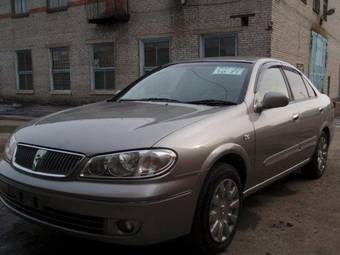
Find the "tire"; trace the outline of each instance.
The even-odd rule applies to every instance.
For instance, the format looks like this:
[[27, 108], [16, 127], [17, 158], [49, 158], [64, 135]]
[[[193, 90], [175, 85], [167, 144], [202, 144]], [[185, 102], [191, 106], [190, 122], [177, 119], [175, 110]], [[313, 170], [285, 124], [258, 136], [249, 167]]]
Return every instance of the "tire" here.
[[329, 144], [328, 137], [325, 132], [321, 132], [323, 133], [321, 134], [317, 145], [316, 150], [310, 162], [301, 169], [303, 175], [308, 178], [311, 179], [317, 179], [321, 178], [326, 170], [327, 167], [328, 155]]
[[[189, 236], [190, 245], [190, 249], [194, 250], [195, 254], [213, 255], [223, 251], [228, 247], [234, 236], [239, 222], [239, 217], [242, 207], [243, 195], [241, 181], [239, 175], [234, 167], [225, 163], [217, 163], [211, 170], [202, 188], [191, 233]], [[215, 230], [223, 229], [223, 233]]]

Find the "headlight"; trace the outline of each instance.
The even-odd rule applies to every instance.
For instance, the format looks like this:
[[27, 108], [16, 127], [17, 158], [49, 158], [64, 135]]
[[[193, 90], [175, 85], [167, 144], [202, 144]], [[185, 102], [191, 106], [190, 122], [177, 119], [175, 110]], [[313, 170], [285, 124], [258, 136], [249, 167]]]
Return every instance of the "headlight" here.
[[17, 145], [17, 141], [15, 139], [13, 135], [7, 140], [7, 141], [5, 145], [4, 152], [5, 159], [10, 162], [12, 160], [13, 156], [15, 150]]
[[81, 177], [110, 179], [115, 178], [137, 178], [150, 177], [164, 173], [172, 167], [176, 160], [176, 155], [173, 151], [164, 149], [157, 149], [153, 150], [145, 150], [125, 152], [93, 157], [86, 165], [81, 173]]

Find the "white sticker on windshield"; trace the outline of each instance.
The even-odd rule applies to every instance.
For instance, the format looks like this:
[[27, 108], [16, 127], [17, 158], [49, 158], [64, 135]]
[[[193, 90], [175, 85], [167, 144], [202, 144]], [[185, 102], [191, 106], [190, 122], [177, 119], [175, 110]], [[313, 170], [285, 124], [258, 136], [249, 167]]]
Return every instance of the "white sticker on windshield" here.
[[219, 66], [214, 70], [213, 75], [238, 75], [238, 76], [242, 75], [242, 74], [245, 69], [240, 67], [233, 67], [223, 66]]

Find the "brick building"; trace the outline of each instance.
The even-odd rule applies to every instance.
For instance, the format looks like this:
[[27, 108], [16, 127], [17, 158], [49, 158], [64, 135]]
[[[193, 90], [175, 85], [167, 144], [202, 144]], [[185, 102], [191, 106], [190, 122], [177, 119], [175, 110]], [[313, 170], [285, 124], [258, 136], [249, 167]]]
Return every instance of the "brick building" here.
[[[339, 93], [340, 51], [340, 1], [336, 0], [0, 0], [0, 98], [7, 100], [16, 100], [36, 102], [65, 103], [73, 104], [104, 99], [158, 65], [173, 61], [211, 56], [261, 56], [278, 58], [292, 63], [308, 74], [321, 90], [333, 97], [337, 97]], [[332, 8], [336, 8], [334, 15], [323, 15], [332, 13]]]

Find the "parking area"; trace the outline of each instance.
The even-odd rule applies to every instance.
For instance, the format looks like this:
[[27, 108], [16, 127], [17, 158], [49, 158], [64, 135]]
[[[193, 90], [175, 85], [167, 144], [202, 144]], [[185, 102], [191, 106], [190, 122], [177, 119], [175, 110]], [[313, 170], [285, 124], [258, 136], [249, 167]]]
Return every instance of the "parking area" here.
[[[289, 176], [246, 199], [239, 230], [230, 248], [223, 254], [234, 255], [270, 255], [279, 254], [320, 255], [338, 255], [340, 248], [340, 219], [339, 215], [340, 209], [340, 156], [340, 121], [338, 119], [335, 138], [332, 144], [328, 169], [326, 175], [320, 180], [314, 181], [306, 180], [298, 173]], [[0, 204], [0, 254], [9, 255], [69, 254], [73, 252], [79, 254], [126, 254], [131, 255], [140, 254], [188, 254], [180, 240], [154, 246], [133, 248], [102, 243], [73, 237], [32, 224], [15, 216]], [[0, 148], [2, 148], [7, 137], [17, 126], [25, 124], [26, 120], [8, 119], [0, 119]]]

